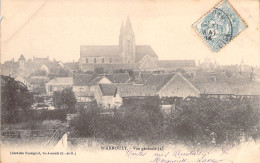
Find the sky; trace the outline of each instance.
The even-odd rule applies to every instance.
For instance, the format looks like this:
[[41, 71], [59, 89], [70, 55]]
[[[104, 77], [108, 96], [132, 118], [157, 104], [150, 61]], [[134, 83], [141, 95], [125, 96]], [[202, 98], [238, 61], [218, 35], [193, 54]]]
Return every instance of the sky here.
[[80, 45], [118, 45], [118, 40], [121, 23], [126, 21], [126, 17], [129, 16], [131, 21], [137, 45], [150, 45], [161, 60], [170, 60], [193, 59], [197, 61], [203, 62], [205, 58], [210, 58], [214, 59], [220, 64], [240, 64], [242, 57], [246, 65], [260, 66], [260, 50], [259, 13], [259, 0], [228, 0], [247, 24], [248, 28], [235, 38], [226, 46], [216, 53], [212, 52], [191, 26], [195, 22], [217, 4], [220, 0], [187, 0], [183, 1], [173, 0], [133, 0], [129, 1], [123, 0], [100, 0], [96, 1], [84, 0], [2, 0], [1, 9], [1, 14], [3, 17], [1, 24], [1, 64], [5, 61], [14, 58], [16, 61], [22, 53], [26, 59], [34, 57], [48, 57], [65, 62], [79, 61], [80, 53]]

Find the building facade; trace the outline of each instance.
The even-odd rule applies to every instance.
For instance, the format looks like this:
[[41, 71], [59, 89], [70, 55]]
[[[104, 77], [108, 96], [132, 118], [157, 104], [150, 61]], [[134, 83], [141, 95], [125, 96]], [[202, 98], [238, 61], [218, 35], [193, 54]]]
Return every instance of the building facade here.
[[154, 63], [156, 63], [158, 59], [157, 55], [149, 45], [135, 45], [135, 37], [129, 17], [127, 17], [126, 23], [121, 25], [119, 37], [119, 45], [91, 46], [80, 46], [80, 56], [79, 63], [81, 70], [86, 71], [92, 71], [96, 68], [101, 67], [107, 70], [110, 69], [114, 70], [115, 69], [138, 69], [138, 66], [146, 64], [145, 69], [158, 68]]

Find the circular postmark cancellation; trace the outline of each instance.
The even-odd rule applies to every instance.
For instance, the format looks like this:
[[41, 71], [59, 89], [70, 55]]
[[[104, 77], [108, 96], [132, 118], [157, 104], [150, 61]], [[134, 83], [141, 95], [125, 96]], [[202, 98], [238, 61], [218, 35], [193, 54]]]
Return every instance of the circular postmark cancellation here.
[[234, 10], [227, 1], [224, 1], [218, 5], [192, 26], [195, 28], [195, 29], [201, 36], [206, 42], [212, 50], [213, 52], [217, 52], [218, 51], [227, 44], [236, 36], [247, 27], [246, 26], [245, 24], [242, 20], [236, 13]]
[[232, 39], [232, 23], [228, 16], [220, 9], [216, 8], [211, 12], [210, 12], [206, 18], [205, 18], [201, 24], [201, 32], [203, 36], [212, 47], [216, 50], [219, 48], [221, 48], [226, 44]]

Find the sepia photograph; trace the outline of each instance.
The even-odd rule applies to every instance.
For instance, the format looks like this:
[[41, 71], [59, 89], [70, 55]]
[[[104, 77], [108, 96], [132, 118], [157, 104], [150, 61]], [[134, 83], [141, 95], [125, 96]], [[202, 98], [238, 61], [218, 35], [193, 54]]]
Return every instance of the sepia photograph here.
[[179, 163], [183, 162], [206, 163], [255, 163], [260, 162], [260, 48], [260, 0], [187, 0], [183, 1], [173, 0], [99, 0], [1, 0], [0, 23], [0, 57], [1, 89], [0, 162], [6, 163], [71, 162], [146, 163]]

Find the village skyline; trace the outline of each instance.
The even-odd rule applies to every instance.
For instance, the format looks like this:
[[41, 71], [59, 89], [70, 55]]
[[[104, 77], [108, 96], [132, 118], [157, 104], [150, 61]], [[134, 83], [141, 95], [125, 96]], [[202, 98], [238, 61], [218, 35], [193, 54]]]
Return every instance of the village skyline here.
[[[27, 58], [38, 57], [45, 57], [50, 56], [50, 60], [54, 58], [63, 62], [77, 62], [80, 56], [80, 45], [118, 45], [118, 39], [121, 22], [126, 22], [126, 16], [130, 17], [137, 45], [150, 45], [158, 56], [160, 60], [191, 60], [202, 61], [206, 58], [211, 58], [217, 61], [220, 65], [241, 64], [242, 57], [246, 65], [259, 66], [260, 61], [259, 52], [259, 36], [255, 34], [259, 20], [249, 19], [247, 23], [250, 27], [241, 34], [245, 36], [236, 38], [227, 46], [217, 53], [211, 53], [210, 49], [205, 44], [201, 38], [197, 36], [195, 31], [191, 26], [205, 11], [200, 11], [201, 7], [198, 5], [191, 9], [180, 9], [173, 6], [183, 5], [187, 2], [182, 2], [174, 1], [170, 3], [158, 2], [155, 3], [151, 2], [143, 4], [135, 1], [130, 4], [127, 2], [120, 2], [120, 8], [118, 8], [118, 2], [106, 3], [90, 2], [92, 3], [77, 2], [77, 6], [73, 6], [73, 2], [65, 2], [61, 4], [55, 1], [51, 2], [47, 1], [37, 1], [27, 6], [27, 10], [21, 14], [15, 14], [15, 11], [19, 11], [26, 6], [27, 2], [17, 5], [17, 1], [12, 2], [5, 2], [7, 7], [3, 9], [3, 19], [1, 23], [1, 30], [3, 31], [1, 37], [1, 63], [18, 57], [22, 54]], [[257, 15], [256, 10], [252, 10], [248, 15], [241, 13], [244, 19], [250, 15]], [[244, 3], [244, 6], [254, 6], [254, 2]], [[95, 9], [95, 6], [98, 6], [104, 10]], [[143, 10], [145, 6], [151, 10]], [[215, 2], [210, 2], [213, 7]], [[243, 6], [237, 5], [237, 9]], [[247, 38], [252, 41], [243, 40]], [[58, 20], [53, 18], [59, 17]], [[57, 5], [61, 5], [60, 9]], [[192, 1], [189, 3], [196, 3]]]

